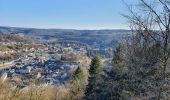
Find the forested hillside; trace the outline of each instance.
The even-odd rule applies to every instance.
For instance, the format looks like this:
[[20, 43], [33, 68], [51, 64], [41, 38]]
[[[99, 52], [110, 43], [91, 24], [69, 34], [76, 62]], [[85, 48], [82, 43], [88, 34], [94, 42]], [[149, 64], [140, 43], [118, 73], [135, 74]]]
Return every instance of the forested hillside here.
[[123, 36], [129, 33], [129, 30], [124, 30], [120, 29], [114, 30], [84, 30], [66, 29], [44, 29], [26, 28], [8, 27], [0, 27], [0, 33], [17, 34], [23, 34], [27, 36], [33, 36], [35, 38], [41, 38], [43, 40], [57, 40], [61, 41], [68, 40], [77, 41], [89, 44], [89, 45], [93, 43], [94, 42], [100, 42], [102, 40], [106, 42], [108, 44], [114, 40], [115, 41], [119, 40]]

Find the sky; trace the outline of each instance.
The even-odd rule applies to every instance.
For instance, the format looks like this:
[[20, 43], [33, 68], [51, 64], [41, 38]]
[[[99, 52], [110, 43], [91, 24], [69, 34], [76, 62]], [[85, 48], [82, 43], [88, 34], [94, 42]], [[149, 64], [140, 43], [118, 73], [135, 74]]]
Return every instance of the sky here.
[[[125, 18], [121, 16], [121, 14], [126, 13], [126, 8], [122, 0], [0, 0], [0, 26], [24, 27], [31, 28], [53, 28], [74, 29], [128, 29], [128, 27], [127, 22]], [[126, 0], [124, 1], [132, 4], [134, 0]]]

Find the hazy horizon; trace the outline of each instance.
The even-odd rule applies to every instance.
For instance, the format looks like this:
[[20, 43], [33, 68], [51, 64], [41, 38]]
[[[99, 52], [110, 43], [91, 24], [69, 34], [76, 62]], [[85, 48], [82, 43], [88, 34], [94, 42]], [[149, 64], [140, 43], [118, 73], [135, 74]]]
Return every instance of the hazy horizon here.
[[4, 27], [15, 28], [20, 28], [33, 29], [48, 29], [46, 30], [50, 29], [48, 30], [52, 29], [56, 30], [54, 29], [59, 29], [63, 30], [61, 29], [66, 30], [131, 30], [127, 28], [111, 28], [109, 29], [110, 28], [105, 28], [101, 29], [103, 28], [97, 29], [87, 29], [79, 28], [81, 29], [75, 28], [49, 28], [45, 27], [47, 28], [43, 27], [42, 28], [40, 27], [41, 28], [35, 27], [30, 27], [16, 26], [1, 26], [0, 24], [0, 27]]

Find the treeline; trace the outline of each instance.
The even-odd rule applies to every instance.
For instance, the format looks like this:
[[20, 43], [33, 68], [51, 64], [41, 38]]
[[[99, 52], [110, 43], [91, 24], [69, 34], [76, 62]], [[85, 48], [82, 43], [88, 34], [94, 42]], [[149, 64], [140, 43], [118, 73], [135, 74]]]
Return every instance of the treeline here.
[[[140, 4], [136, 6], [129, 6], [127, 3], [127, 9], [131, 12], [127, 15], [123, 15], [129, 20], [132, 31], [132, 35], [123, 40], [118, 44], [117, 48], [114, 53], [112, 61], [112, 67], [110, 71], [105, 71], [105, 73], [99, 77], [100, 71], [97, 76], [93, 68], [89, 72], [90, 76], [89, 79], [89, 83], [86, 90], [86, 99], [89, 100], [169, 100], [170, 96], [170, 55], [170, 14], [170, 4], [169, 0], [139, 0]], [[94, 74], [90, 74], [93, 72]]]

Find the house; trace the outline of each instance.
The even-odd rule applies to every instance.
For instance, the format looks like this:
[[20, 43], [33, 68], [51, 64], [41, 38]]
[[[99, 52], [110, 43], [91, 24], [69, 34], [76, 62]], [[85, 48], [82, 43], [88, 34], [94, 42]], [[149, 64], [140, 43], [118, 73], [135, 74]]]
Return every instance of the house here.
[[41, 78], [41, 73], [39, 72], [38, 71], [37, 78]]
[[28, 74], [29, 73], [29, 69], [25, 68], [26, 69], [23, 68], [21, 69], [16, 70], [16, 73], [24, 74]]
[[67, 73], [66, 72], [64, 73], [59, 77], [63, 78], [66, 78], [67, 77]]
[[2, 51], [0, 51], [0, 56], [4, 56], [6, 54]]

